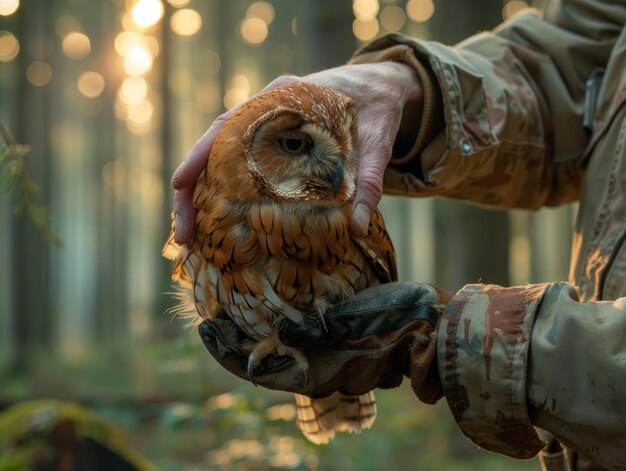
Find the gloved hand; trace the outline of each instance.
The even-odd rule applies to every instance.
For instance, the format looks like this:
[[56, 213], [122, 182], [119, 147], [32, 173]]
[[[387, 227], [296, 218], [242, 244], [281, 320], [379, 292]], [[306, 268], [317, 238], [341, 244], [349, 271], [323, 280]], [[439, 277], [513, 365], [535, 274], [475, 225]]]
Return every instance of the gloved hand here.
[[[436, 361], [437, 329], [443, 310], [454, 294], [426, 284], [396, 282], [364, 290], [350, 300], [332, 307], [325, 314], [325, 327], [316, 315], [306, 316], [304, 324], [297, 325], [285, 319], [278, 326], [279, 338], [285, 345], [300, 348], [310, 363], [306, 373], [299, 369], [291, 357], [268, 356], [254, 372], [255, 382], [267, 388], [294, 392], [312, 397], [322, 397], [337, 391], [347, 395], [363, 394], [375, 388], [390, 388], [399, 386], [405, 376], [410, 378], [412, 387], [419, 399], [427, 403], [435, 403], [443, 394]], [[214, 320], [203, 322], [198, 329], [205, 346], [221, 365], [241, 378], [247, 379], [246, 343], [251, 342], [224, 313]]]

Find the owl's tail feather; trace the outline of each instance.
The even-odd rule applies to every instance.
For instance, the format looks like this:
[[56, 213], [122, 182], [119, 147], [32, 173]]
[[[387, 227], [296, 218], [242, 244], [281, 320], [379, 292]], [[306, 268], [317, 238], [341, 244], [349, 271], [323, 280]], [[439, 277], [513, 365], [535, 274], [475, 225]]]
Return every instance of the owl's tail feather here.
[[357, 396], [347, 396], [336, 392], [324, 398], [313, 399], [306, 396], [296, 394], [296, 420], [298, 427], [308, 440], [316, 444], [325, 444], [334, 438], [336, 432], [342, 432], [359, 433], [364, 429], [370, 428], [374, 422], [376, 415], [376, 404], [373, 390], [369, 393]]

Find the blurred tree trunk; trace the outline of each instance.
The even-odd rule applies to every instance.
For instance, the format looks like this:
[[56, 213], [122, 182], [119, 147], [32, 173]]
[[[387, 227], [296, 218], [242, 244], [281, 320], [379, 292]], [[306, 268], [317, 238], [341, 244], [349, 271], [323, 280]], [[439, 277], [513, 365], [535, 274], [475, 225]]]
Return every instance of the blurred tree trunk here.
[[[480, 282], [507, 285], [509, 281], [508, 260], [509, 234], [508, 213], [500, 211], [491, 211], [448, 200], [437, 200], [434, 207], [435, 253], [436, 257], [435, 282], [446, 288], [456, 289], [467, 283]], [[454, 44], [480, 31], [492, 29], [502, 21], [501, 14], [502, 2], [498, 0], [475, 0], [471, 2], [464, 0], [435, 0], [435, 13], [431, 22], [432, 39], [448, 44]]]
[[[95, 166], [88, 168], [93, 174], [93, 180], [97, 186], [97, 198], [100, 214], [104, 221], [98, 234], [97, 295], [98, 302], [94, 309], [95, 322], [98, 339], [102, 339], [113, 354], [124, 356], [129, 346], [129, 314], [128, 281], [129, 240], [132, 235], [129, 229], [128, 186], [123, 182], [113, 185], [103, 182], [103, 168], [115, 162], [121, 165], [126, 164], [118, 151], [115, 129], [116, 120], [112, 108], [105, 106], [97, 116], [89, 119], [88, 124], [89, 139], [86, 144]], [[86, 28], [92, 38], [93, 44], [103, 49], [92, 50], [93, 57], [104, 57], [107, 37], [111, 27], [109, 21], [115, 14], [116, 8], [108, 2], [100, 2], [90, 7], [99, 11], [99, 15], [85, 15]], [[115, 99], [112, 90], [105, 90], [104, 94], [110, 104]]]
[[[169, 26], [173, 7], [166, 2], [163, 2], [165, 7], [164, 15], [160, 22], [160, 31], [161, 51], [158, 57], [159, 79], [161, 101], [160, 106], [160, 120], [159, 147], [161, 154], [161, 178], [164, 183], [164, 202], [160, 219], [162, 222], [158, 240], [164, 243], [169, 235], [170, 229], [171, 214], [173, 207], [173, 191], [170, 184], [172, 174], [180, 162], [180, 156], [174, 150], [173, 126], [178, 124], [172, 117], [174, 110], [170, 84], [172, 68], [171, 60], [173, 52], [172, 33]], [[172, 304], [171, 297], [164, 294], [172, 291], [171, 273], [172, 267], [170, 262], [161, 257], [159, 265], [160, 269], [155, 280], [157, 287], [155, 291], [154, 304], [151, 310], [154, 321], [154, 332], [161, 338], [171, 338], [177, 333], [177, 326], [169, 322], [163, 322], [163, 315]]]
[[[14, 371], [21, 371], [29, 366], [29, 356], [34, 352], [50, 348], [52, 335], [51, 322], [51, 312], [49, 304], [49, 244], [43, 239], [29, 217], [26, 209], [12, 224], [14, 247], [12, 264], [15, 290], [10, 314], [13, 319], [13, 337], [15, 349], [11, 367]], [[31, 175], [41, 186], [40, 198], [44, 201], [49, 200], [50, 150], [46, 131], [50, 122], [50, 94], [39, 88], [34, 87], [23, 77], [17, 81], [17, 101], [15, 138], [18, 143], [29, 144], [33, 147], [27, 159], [28, 170]], [[29, 8], [20, 8], [18, 15], [18, 35], [22, 40], [22, 49], [27, 52], [38, 37], [38, 32], [50, 29], [50, 23], [46, 19], [50, 13], [50, 2], [43, 0], [34, 0]], [[31, 61], [28, 54], [23, 53], [18, 56], [17, 72], [21, 74], [26, 70]]]
[[355, 41], [352, 31], [353, 14], [352, 9], [352, 2], [338, 2], [334, 0], [321, 0], [317, 1], [309, 0], [304, 2], [299, 16], [298, 29], [302, 39], [299, 43], [302, 47], [300, 54], [305, 56], [309, 66], [309, 73], [343, 64], [350, 58], [355, 49]]

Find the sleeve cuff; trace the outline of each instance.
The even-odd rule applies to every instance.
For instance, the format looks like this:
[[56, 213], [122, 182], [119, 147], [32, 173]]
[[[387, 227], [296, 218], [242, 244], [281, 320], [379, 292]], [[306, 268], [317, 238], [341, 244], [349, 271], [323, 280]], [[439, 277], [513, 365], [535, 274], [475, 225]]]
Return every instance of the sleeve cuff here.
[[507, 288], [491, 285], [468, 285], [458, 292], [445, 310], [439, 329], [438, 340], [438, 364], [444, 392], [450, 408], [461, 431], [473, 442], [483, 448], [519, 459], [526, 459], [534, 456], [546, 445], [538, 436], [529, 418], [526, 395], [526, 388], [530, 341], [536, 311], [543, 295], [550, 284], [541, 284]]
[[[418, 130], [416, 138], [409, 150], [403, 155], [393, 155], [390, 161], [390, 165], [403, 165], [413, 160], [431, 141], [445, 126], [443, 118], [442, 102], [439, 89], [432, 70], [417, 59], [414, 51], [409, 45], [396, 42], [396, 35], [386, 35], [367, 45], [356, 52], [349, 62], [353, 64], [374, 63], [388, 61], [404, 63], [414, 69], [421, 83], [423, 92], [423, 102], [422, 117], [418, 125]], [[433, 165], [429, 161], [427, 165]], [[424, 170], [420, 169], [420, 173]]]

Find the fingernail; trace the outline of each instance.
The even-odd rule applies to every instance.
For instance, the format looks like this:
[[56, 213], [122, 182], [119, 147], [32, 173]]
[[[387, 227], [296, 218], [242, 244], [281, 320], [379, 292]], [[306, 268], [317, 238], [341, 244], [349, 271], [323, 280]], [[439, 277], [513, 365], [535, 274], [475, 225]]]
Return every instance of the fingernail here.
[[172, 175], [171, 183], [172, 187], [176, 190], [180, 189], [181, 185], [179, 179], [179, 175], [181, 172], [181, 170], [184, 165], [186, 161], [186, 159], [182, 161], [174, 172], [173, 177]]
[[181, 188], [181, 186], [179, 178], [179, 172], [177, 169], [171, 179], [171, 185], [174, 190], [180, 190]]
[[362, 236], [366, 236], [368, 232], [370, 216], [370, 210], [368, 206], [363, 203], [358, 203], [355, 208], [353, 212], [350, 230], [356, 235]]
[[185, 226], [184, 221], [180, 214], [176, 213], [175, 216], [175, 229], [174, 238], [177, 243], [181, 243], [185, 233]]

